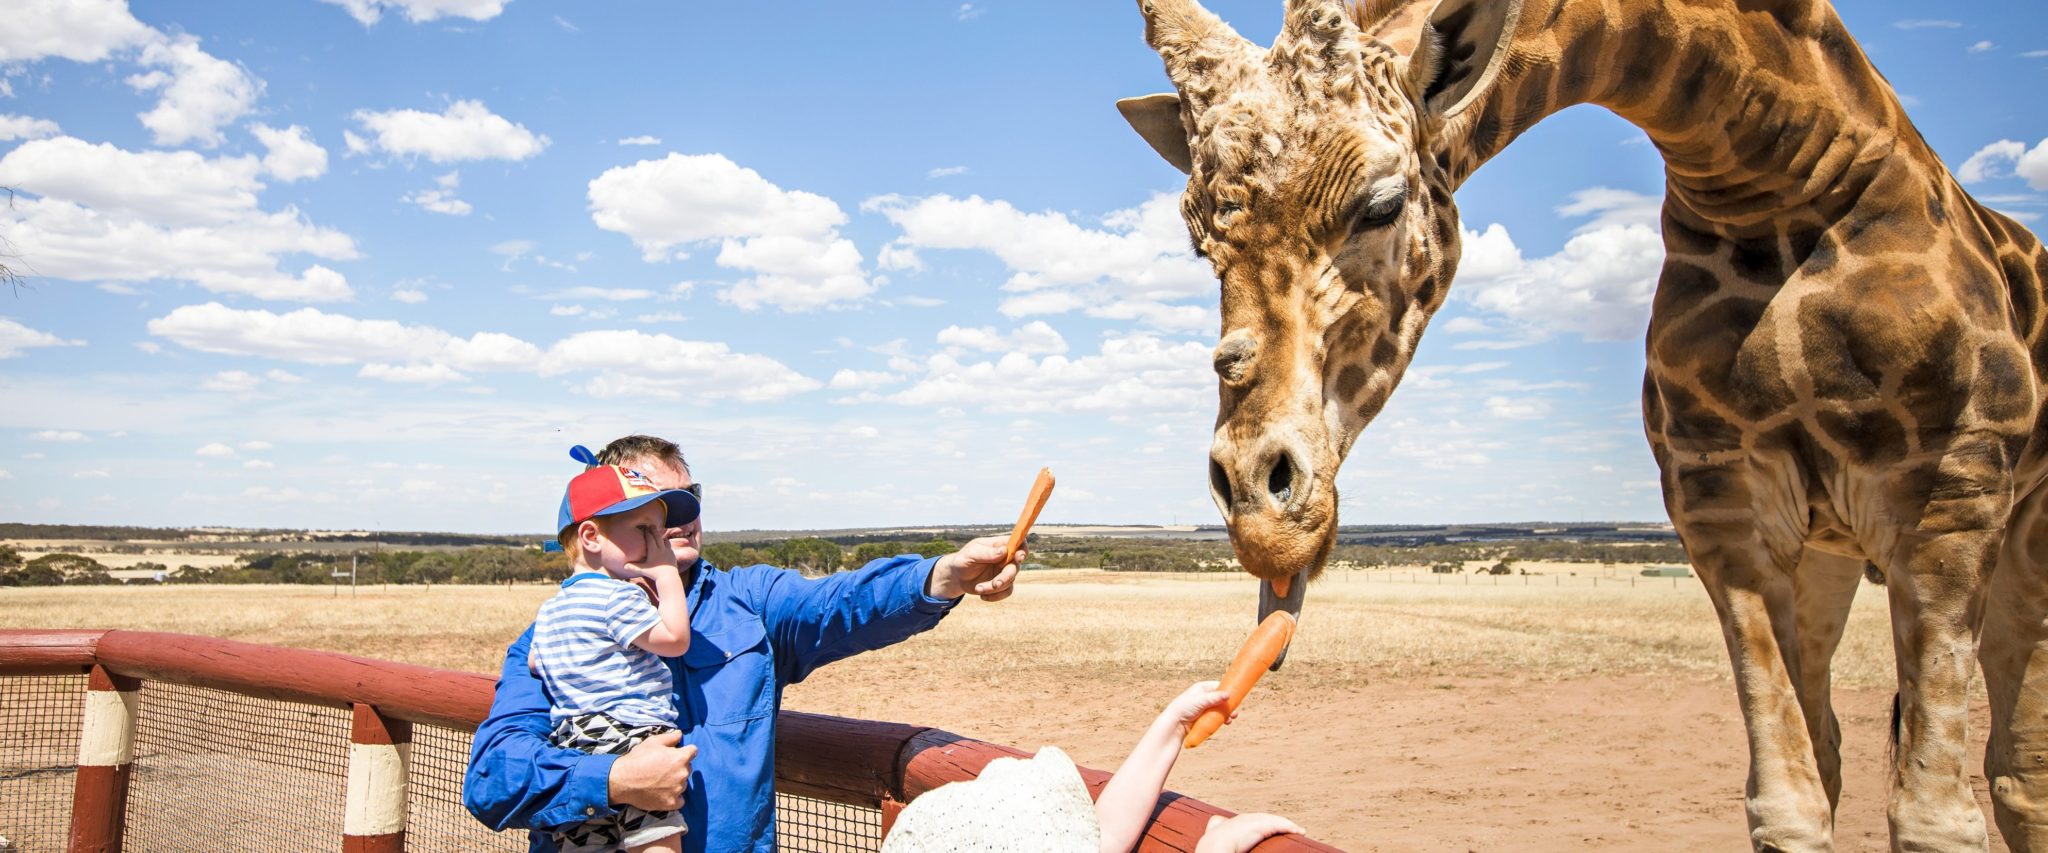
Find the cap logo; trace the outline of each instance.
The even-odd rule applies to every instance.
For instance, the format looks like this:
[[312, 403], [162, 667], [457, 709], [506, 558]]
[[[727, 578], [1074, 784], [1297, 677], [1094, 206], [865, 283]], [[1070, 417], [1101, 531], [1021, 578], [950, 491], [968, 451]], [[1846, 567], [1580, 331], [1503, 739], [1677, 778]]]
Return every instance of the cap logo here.
[[629, 489], [637, 489], [649, 492], [660, 491], [642, 473], [631, 469], [623, 469], [622, 482]]

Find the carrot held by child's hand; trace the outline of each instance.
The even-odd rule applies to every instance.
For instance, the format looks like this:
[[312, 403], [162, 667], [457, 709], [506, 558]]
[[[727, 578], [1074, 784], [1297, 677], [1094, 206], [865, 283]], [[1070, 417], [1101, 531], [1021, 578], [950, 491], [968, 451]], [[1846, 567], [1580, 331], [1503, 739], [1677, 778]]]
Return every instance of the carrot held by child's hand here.
[[1015, 556], [1024, 543], [1026, 536], [1046, 503], [1054, 485], [1055, 480], [1049, 468], [1041, 468], [1029, 492], [1026, 503], [1008, 539], [1003, 554], [1003, 562], [1006, 566]]
[[1276, 611], [1267, 617], [1252, 633], [1231, 662], [1220, 682], [1219, 688], [1230, 697], [1224, 707], [1212, 707], [1202, 713], [1189, 728], [1183, 747], [1192, 749], [1216, 732], [1238, 709], [1257, 681], [1288, 646], [1296, 626], [1294, 617], [1284, 611]]

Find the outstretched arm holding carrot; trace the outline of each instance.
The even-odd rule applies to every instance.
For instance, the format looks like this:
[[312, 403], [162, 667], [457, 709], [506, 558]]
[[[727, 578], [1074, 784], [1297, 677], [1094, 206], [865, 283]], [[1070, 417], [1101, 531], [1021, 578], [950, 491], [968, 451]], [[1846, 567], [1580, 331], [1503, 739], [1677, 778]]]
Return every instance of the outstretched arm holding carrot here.
[[[1180, 753], [1191, 723], [1208, 711], [1226, 712], [1232, 695], [1220, 689], [1217, 680], [1196, 683], [1170, 702], [1150, 726], [1096, 799], [1096, 811], [1101, 830], [1101, 850], [1105, 853], [1128, 853], [1142, 837], [1168, 776]], [[1243, 815], [1209, 825], [1201, 851], [1236, 851], [1241, 840], [1250, 840], [1244, 849], [1271, 835], [1287, 832], [1300, 833], [1302, 829], [1284, 818], [1262, 815]]]

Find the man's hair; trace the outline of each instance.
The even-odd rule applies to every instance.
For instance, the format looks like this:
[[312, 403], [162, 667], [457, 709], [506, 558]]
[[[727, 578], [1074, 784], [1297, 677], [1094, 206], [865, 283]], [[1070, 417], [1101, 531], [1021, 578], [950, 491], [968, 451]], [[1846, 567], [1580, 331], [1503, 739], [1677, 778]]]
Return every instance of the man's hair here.
[[679, 446], [672, 442], [658, 437], [636, 434], [619, 438], [606, 445], [596, 454], [597, 464], [618, 465], [624, 466], [631, 462], [646, 461], [663, 461], [676, 463], [686, 475], [691, 471]]

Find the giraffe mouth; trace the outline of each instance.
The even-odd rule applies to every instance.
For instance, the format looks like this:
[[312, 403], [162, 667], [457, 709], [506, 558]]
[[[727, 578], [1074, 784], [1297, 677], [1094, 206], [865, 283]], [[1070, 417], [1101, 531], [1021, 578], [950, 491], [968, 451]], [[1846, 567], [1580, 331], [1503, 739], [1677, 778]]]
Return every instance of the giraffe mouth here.
[[[1257, 616], [1261, 624], [1273, 611], [1284, 610], [1299, 622], [1310, 569], [1304, 568], [1296, 574], [1279, 578], [1261, 580]], [[1270, 671], [1278, 671], [1286, 659], [1291, 643], [1287, 649], [1283, 649], [1270, 667]]]

